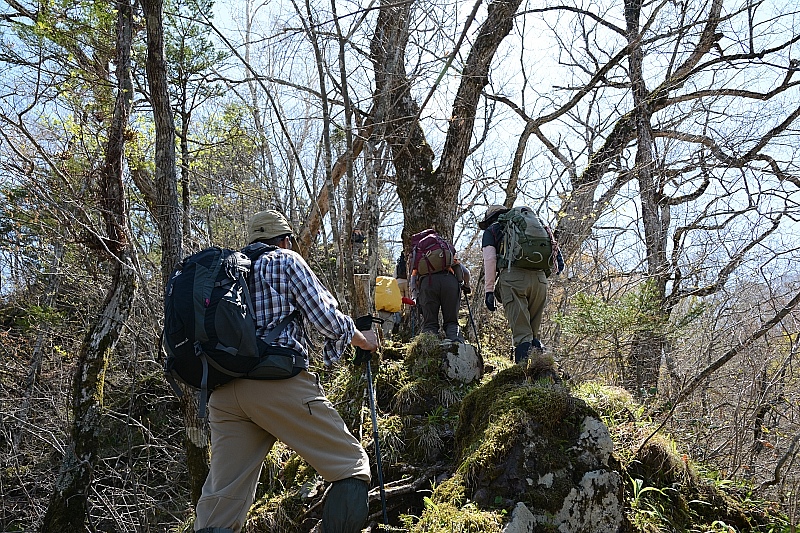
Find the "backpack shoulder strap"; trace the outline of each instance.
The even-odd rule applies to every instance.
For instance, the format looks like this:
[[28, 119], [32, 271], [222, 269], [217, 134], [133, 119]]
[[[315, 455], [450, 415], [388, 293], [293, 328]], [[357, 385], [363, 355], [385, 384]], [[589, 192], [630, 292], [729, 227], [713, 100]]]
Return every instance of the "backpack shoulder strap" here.
[[240, 251], [243, 253], [253, 262], [257, 259], [263, 254], [277, 249], [277, 247], [275, 246], [268, 245], [262, 242], [254, 242], [245, 247]]
[[[255, 242], [250, 244], [241, 250], [253, 263], [263, 254], [276, 250], [278, 247], [269, 245], [262, 242]], [[269, 333], [263, 340], [266, 344], [275, 340], [278, 336], [288, 325], [291, 322], [300, 315], [299, 309], [296, 309], [279, 322]], [[254, 316], [252, 300], [249, 290], [245, 290], [245, 295], [247, 300], [247, 304], [253, 316]], [[249, 288], [245, 283], [245, 289]]]
[[300, 316], [300, 311], [297, 309], [295, 309], [275, 326], [263, 340], [265, 343], [269, 343], [276, 339], [279, 334], [287, 327], [289, 323], [293, 321], [296, 317]]

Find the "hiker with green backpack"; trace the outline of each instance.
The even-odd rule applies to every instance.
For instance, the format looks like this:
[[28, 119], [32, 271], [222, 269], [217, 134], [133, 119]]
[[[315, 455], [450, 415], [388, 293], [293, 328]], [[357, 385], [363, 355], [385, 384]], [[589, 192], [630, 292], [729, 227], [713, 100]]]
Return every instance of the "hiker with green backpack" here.
[[302, 456], [330, 485], [322, 512], [322, 526], [325, 533], [356, 533], [362, 530], [368, 517], [368, 491], [371, 474], [369, 458], [357, 438], [352, 435], [331, 402], [327, 399], [316, 375], [308, 371], [309, 348], [313, 346], [306, 331], [307, 326], [313, 327], [325, 340], [323, 354], [326, 367], [339, 360], [349, 344], [368, 355], [377, 349], [377, 338], [373, 330], [359, 331], [351, 318], [340, 312], [336, 301], [299, 254], [291, 250], [292, 228], [279, 211], [267, 210], [254, 215], [249, 224], [248, 241], [252, 247], [262, 243], [272, 247], [254, 260], [248, 284], [252, 296], [257, 334], [260, 339], [268, 338], [270, 330], [282, 328], [273, 341], [277, 348], [297, 351], [306, 361], [289, 376], [234, 379], [213, 389], [208, 402], [209, 423], [211, 432], [211, 460], [209, 473], [196, 509], [195, 531], [202, 533], [238, 533], [242, 528], [253, 501], [264, 458], [278, 439]]
[[544, 347], [540, 338], [540, 329], [545, 305], [547, 301], [548, 277], [553, 273], [559, 274], [564, 268], [563, 259], [551, 229], [543, 224], [533, 210], [527, 207], [508, 208], [500, 205], [488, 206], [483, 219], [478, 225], [483, 231], [482, 247], [485, 277], [485, 305], [489, 311], [495, 311], [498, 301], [502, 304], [513, 338], [515, 364], [525, 363], [532, 349], [543, 353]]

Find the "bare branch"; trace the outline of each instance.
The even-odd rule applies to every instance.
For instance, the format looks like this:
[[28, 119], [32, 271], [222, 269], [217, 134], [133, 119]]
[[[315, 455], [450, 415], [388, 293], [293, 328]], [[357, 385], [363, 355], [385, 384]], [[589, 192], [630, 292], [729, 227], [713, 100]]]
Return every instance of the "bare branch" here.
[[681, 390], [673, 401], [673, 406], [676, 406], [683, 401], [705, 380], [755, 341], [762, 337], [785, 318], [791, 311], [795, 309], [800, 301], [800, 292], [798, 292], [783, 308], [757, 330], [750, 335], [746, 340], [735, 346], [705, 368], [687, 384]]

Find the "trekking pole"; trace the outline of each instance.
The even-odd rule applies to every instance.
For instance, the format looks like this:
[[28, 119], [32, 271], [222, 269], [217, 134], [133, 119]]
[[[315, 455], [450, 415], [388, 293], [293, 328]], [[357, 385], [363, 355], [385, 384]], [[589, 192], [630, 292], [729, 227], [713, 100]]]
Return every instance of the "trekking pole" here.
[[[367, 385], [373, 430], [373, 435], [375, 447], [377, 472], [380, 490], [384, 526], [388, 527], [388, 523], [386, 499], [383, 477], [381, 457], [378, 434], [377, 418], [374, 393], [372, 383], [371, 365], [370, 363], [372, 355], [369, 351], [356, 347], [356, 354], [355, 365], [366, 361], [366, 373]], [[383, 320], [369, 314], [358, 318], [355, 321], [356, 326], [359, 331], [367, 331], [372, 329], [372, 323], [382, 324]]]
[[476, 326], [475, 324], [473, 315], [471, 309], [467, 292], [463, 291], [464, 297], [465, 302], [467, 307], [470, 320], [473, 330], [475, 336], [475, 340], [478, 350], [478, 354], [481, 355], [481, 348]]

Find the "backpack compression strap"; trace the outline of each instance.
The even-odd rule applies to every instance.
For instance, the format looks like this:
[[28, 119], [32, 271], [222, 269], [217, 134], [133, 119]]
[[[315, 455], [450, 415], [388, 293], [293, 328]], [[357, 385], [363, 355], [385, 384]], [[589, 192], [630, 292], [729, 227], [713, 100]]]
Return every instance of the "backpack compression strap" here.
[[503, 242], [503, 256], [507, 264], [505, 267], [510, 271], [514, 260], [517, 258], [514, 256], [515, 250], [518, 245], [518, 235], [516, 227], [513, 228], [509, 226], [517, 226], [519, 224], [515, 221], [509, 219], [508, 223], [504, 229]]

